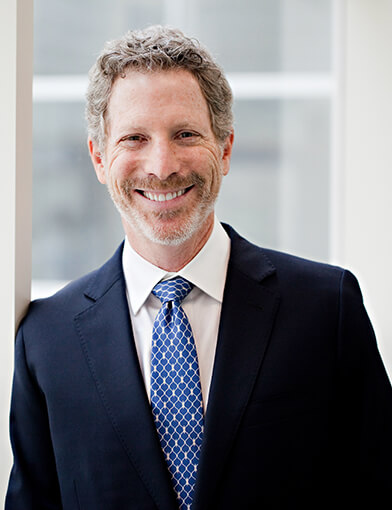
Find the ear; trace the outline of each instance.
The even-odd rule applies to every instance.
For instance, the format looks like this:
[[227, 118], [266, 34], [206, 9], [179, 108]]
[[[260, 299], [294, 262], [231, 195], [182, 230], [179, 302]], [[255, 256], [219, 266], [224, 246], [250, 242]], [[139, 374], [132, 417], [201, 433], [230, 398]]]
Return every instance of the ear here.
[[91, 159], [98, 179], [101, 184], [106, 184], [106, 177], [105, 170], [103, 162], [103, 157], [98, 149], [98, 147], [95, 142], [92, 141], [91, 138], [88, 138], [88, 146]]
[[234, 139], [234, 131], [233, 129], [225, 141], [223, 146], [222, 163], [222, 169], [223, 175], [227, 175], [229, 171], [230, 167], [230, 163], [233, 145]]

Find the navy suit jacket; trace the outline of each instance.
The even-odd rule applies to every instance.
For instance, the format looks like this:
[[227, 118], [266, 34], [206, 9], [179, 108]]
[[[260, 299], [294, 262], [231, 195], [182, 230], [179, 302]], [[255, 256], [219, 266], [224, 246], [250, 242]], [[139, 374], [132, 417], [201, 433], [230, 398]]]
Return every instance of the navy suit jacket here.
[[[391, 508], [392, 454], [392, 393], [355, 278], [348, 271], [253, 246], [227, 227], [232, 241], [219, 333], [194, 500], [193, 510], [288, 509], [332, 509]], [[18, 332], [11, 414], [11, 437], [14, 454], [14, 463], [6, 500], [6, 510], [176, 510], [176, 501], [154, 425], [134, 345], [123, 276], [120, 249], [102, 268], [73, 283], [51, 298], [33, 302]]]

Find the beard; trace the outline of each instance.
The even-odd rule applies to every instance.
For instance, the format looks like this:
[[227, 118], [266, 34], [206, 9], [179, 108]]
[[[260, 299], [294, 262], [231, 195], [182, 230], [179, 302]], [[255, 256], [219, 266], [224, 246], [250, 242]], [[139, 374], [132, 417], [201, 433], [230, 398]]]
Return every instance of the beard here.
[[[130, 179], [123, 180], [117, 188], [110, 180], [108, 184], [108, 190], [113, 201], [120, 214], [130, 227], [134, 228], [152, 242], [164, 245], [178, 246], [192, 237], [201, 227], [214, 209], [220, 186], [220, 182], [208, 187], [206, 179], [193, 171], [188, 177], [181, 177], [173, 174], [163, 181], [154, 176], [141, 179]], [[164, 211], [153, 211], [140, 207], [134, 198], [135, 190], [146, 189], [150, 190], [169, 191], [176, 189], [187, 189], [192, 187], [196, 190], [196, 201], [192, 204]], [[175, 227], [170, 224], [175, 222]]]

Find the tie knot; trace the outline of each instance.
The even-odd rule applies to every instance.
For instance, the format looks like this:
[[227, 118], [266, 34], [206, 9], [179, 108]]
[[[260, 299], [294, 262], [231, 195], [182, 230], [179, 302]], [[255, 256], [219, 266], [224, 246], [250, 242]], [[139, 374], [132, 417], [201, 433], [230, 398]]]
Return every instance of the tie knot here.
[[193, 285], [185, 279], [181, 277], [178, 277], [173, 279], [160, 282], [152, 289], [152, 293], [159, 298], [162, 303], [165, 303], [171, 301], [176, 301], [180, 303], [189, 293], [192, 289]]

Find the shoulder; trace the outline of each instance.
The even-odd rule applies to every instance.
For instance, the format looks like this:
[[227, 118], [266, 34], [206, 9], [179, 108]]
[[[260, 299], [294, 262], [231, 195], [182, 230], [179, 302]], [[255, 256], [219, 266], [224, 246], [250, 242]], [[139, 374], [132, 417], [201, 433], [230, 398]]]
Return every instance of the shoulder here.
[[300, 257], [295, 255], [279, 251], [258, 246], [252, 243], [241, 236], [233, 229], [227, 225], [224, 226], [231, 240], [231, 263], [243, 271], [261, 276], [263, 279], [268, 276], [273, 276], [289, 285], [300, 285], [306, 282], [340, 281], [346, 273], [355, 280], [355, 278], [347, 271], [341, 267]]
[[326, 263], [311, 260], [290, 254], [257, 246], [243, 238], [228, 225], [224, 226], [231, 240], [231, 257], [229, 266], [230, 276], [233, 272], [238, 271], [272, 291], [276, 292], [286, 302], [297, 303], [306, 302], [308, 306], [328, 304], [339, 307], [344, 299], [357, 303], [358, 308], [363, 306], [363, 297], [356, 277], [348, 269]]
[[262, 248], [261, 251], [271, 262], [277, 268], [277, 274], [280, 279], [284, 278], [289, 283], [298, 285], [302, 282], [313, 281], [321, 283], [322, 282], [340, 281], [348, 271], [341, 267], [323, 262], [307, 259], [291, 254], [270, 249]]
[[73, 321], [73, 318], [79, 313], [92, 305], [96, 299], [101, 295], [117, 281], [123, 277], [122, 268], [122, 249], [123, 245], [121, 244], [112, 257], [101, 267], [71, 282], [52, 296], [45, 298], [32, 301], [29, 306], [28, 310], [21, 324], [21, 328], [39, 330], [61, 329], [68, 322]]

